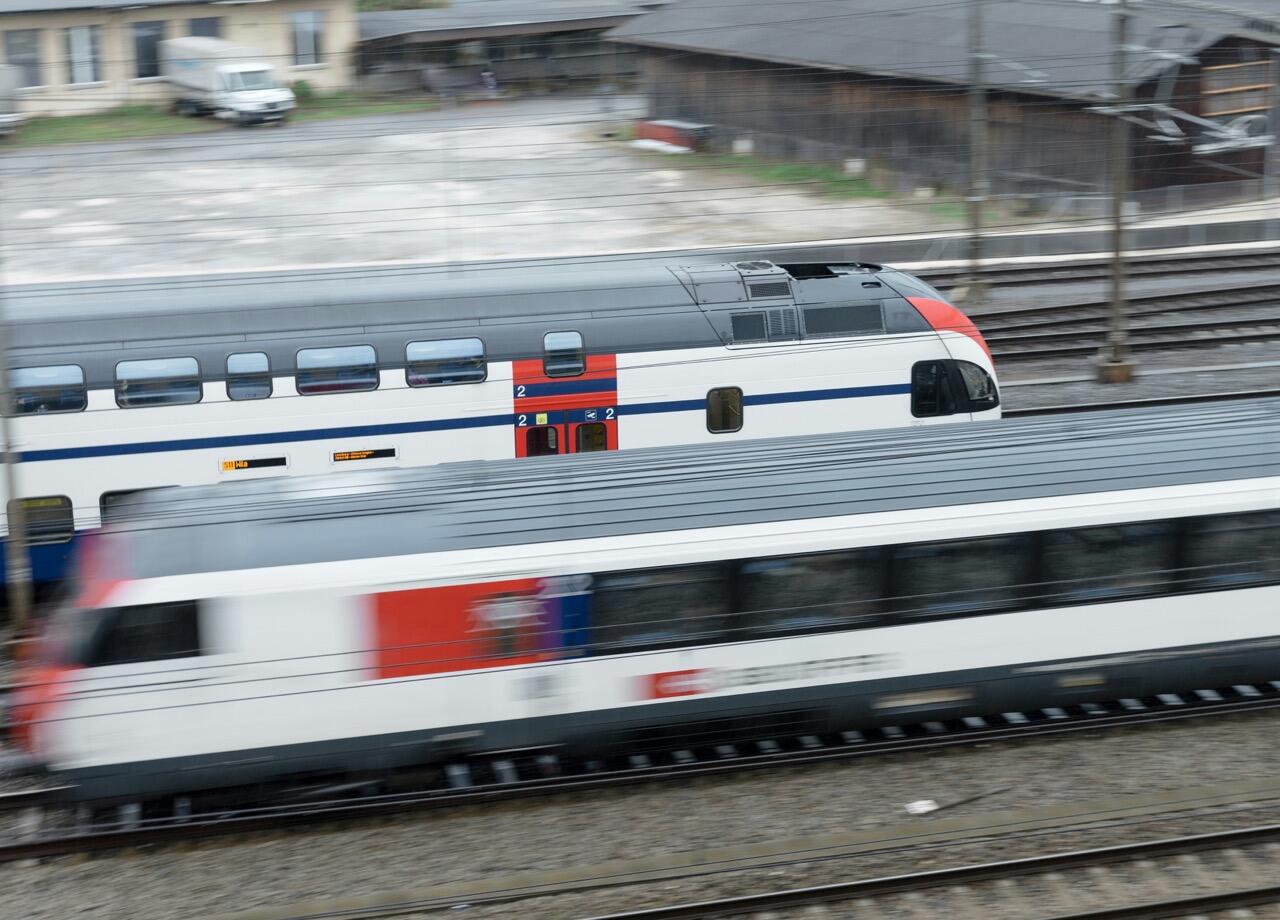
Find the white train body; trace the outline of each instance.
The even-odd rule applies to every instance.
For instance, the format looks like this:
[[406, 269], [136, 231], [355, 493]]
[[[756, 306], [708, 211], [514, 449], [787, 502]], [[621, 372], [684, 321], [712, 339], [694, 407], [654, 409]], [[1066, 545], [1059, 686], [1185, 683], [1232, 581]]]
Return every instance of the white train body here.
[[[636, 745], [656, 732], [682, 731], [693, 746], [707, 722], [736, 719], [747, 734], [917, 721], [1272, 679], [1280, 672], [1280, 407], [1249, 406], [1234, 420], [1197, 425], [1177, 412], [1151, 413], [1145, 426], [1102, 415], [934, 430], [896, 440], [884, 432], [712, 452], [702, 447], [528, 467], [528, 471], [465, 466], [431, 481], [398, 475], [299, 481], [275, 496], [260, 487], [226, 491], [216, 512], [164, 492], [138, 501], [139, 522], [108, 529], [84, 570], [80, 600], [59, 614], [17, 714], [29, 749], [89, 797], [159, 794], [317, 773], [391, 769], [473, 751]], [[129, 633], [131, 646], [166, 653], [112, 664], [107, 623], [158, 610], [167, 618], [153, 634]], [[168, 656], [184, 638], [194, 650]]]
[[[31, 508], [38, 579], [55, 579], [67, 562], [75, 534], [98, 527], [111, 503], [137, 490], [348, 470], [413, 467], [451, 461], [509, 459], [530, 454], [659, 447], [999, 417], [993, 365], [977, 329], [918, 280], [873, 266], [856, 266], [820, 279], [796, 278], [778, 268], [671, 269], [664, 266], [628, 275], [601, 269], [517, 274], [502, 284], [433, 279], [443, 303], [407, 304], [403, 291], [368, 290], [346, 303], [306, 307], [309, 289], [256, 312], [239, 303], [230, 315], [152, 314], [149, 303], [85, 326], [81, 345], [52, 344], [68, 326], [35, 312], [18, 337], [19, 413], [14, 430], [24, 461], [20, 487]], [[413, 385], [417, 369], [408, 348], [478, 343], [478, 358], [439, 385]], [[302, 357], [362, 350], [372, 356], [370, 365], [335, 369], [329, 386], [303, 383]], [[921, 408], [919, 369], [936, 367], [948, 376], [951, 403]], [[874, 335], [831, 324], [839, 311], [871, 308]], [[233, 361], [261, 358], [261, 374], [233, 375]], [[556, 352], [547, 345], [557, 335], [577, 335], [577, 351]], [[236, 297], [216, 290], [194, 301], [211, 309]], [[189, 378], [156, 376], [185, 363], [194, 368]], [[752, 301], [752, 280], [779, 287]], [[716, 408], [732, 413], [733, 425], [711, 418]], [[104, 352], [102, 337], [131, 343]], [[758, 321], [758, 328], [737, 325], [743, 316]], [[145, 377], [125, 379], [135, 365]]]

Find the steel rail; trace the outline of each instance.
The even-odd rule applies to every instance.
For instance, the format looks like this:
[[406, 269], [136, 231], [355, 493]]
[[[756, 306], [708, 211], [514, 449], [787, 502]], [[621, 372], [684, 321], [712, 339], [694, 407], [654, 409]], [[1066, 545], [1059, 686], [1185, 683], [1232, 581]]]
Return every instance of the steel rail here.
[[[1261, 270], [1280, 268], [1280, 258], [1274, 253], [1257, 253], [1237, 252], [1218, 255], [1140, 256], [1129, 260], [1129, 273], [1134, 276], [1168, 275], [1179, 276], [1212, 272]], [[982, 268], [982, 279], [990, 285], [1036, 285], [1106, 279], [1109, 269], [1109, 261], [1095, 258], [1081, 261], [1034, 263], [992, 266]], [[962, 282], [970, 272], [966, 269], [922, 269], [915, 274], [934, 285]]]
[[1114, 409], [1132, 409], [1217, 402], [1280, 397], [1280, 388], [1264, 388], [1264, 389], [1206, 394], [1181, 395], [1090, 403], [1063, 404], [1007, 409], [1002, 409], [1002, 417], [1025, 417], [1045, 415], [1067, 414]]
[[1248, 685], [1249, 693], [1228, 700], [1215, 691], [1201, 691], [1194, 700], [1173, 693], [1151, 697], [1151, 705], [1135, 700], [1116, 701], [1117, 711], [1108, 711], [1100, 704], [1084, 704], [1077, 713], [1055, 708], [997, 716], [1004, 724], [992, 725], [984, 718], [970, 718], [950, 727], [935, 723], [886, 727], [880, 740], [870, 740], [861, 732], [847, 732], [842, 741], [784, 749], [775, 742], [768, 750], [758, 741], [758, 753], [717, 754], [714, 759], [641, 765], [595, 772], [569, 773], [456, 788], [449, 787], [284, 805], [270, 805], [196, 814], [180, 818], [150, 819], [129, 827], [108, 827], [15, 839], [0, 839], [0, 862], [166, 843], [368, 817], [646, 783], [914, 751], [920, 751], [1113, 728], [1280, 709], [1280, 680], [1264, 685]]

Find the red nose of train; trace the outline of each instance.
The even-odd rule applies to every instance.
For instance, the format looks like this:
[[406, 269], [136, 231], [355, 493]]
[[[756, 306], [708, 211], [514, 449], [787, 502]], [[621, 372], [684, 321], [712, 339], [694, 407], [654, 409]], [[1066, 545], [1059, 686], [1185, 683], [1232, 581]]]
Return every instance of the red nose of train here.
[[44, 753], [42, 738], [45, 732], [45, 726], [55, 718], [61, 701], [65, 696], [69, 681], [77, 669], [62, 665], [32, 665], [20, 670], [20, 679], [10, 714], [11, 727], [10, 732], [12, 739], [25, 753], [37, 757]]
[[942, 332], [947, 331], [959, 333], [973, 339], [991, 359], [991, 351], [975, 324], [959, 309], [953, 305], [944, 301], [927, 297], [911, 296], [906, 299], [925, 319], [935, 331]]

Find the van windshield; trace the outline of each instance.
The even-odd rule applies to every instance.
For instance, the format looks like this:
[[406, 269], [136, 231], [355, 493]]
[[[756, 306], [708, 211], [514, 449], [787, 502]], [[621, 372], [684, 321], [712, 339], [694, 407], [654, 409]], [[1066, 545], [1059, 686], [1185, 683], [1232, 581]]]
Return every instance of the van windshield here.
[[231, 71], [225, 72], [224, 76], [228, 90], [234, 91], [247, 90], [262, 90], [275, 88], [276, 84], [271, 71], [265, 69], [261, 70]]

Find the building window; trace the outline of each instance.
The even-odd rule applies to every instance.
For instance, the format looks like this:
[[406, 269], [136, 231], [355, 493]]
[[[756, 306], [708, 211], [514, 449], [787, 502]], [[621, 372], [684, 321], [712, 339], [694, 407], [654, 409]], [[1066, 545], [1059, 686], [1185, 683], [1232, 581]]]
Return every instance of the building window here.
[[140, 79], [160, 76], [159, 64], [158, 43], [165, 38], [165, 21], [142, 21], [131, 24], [135, 62], [135, 76]]
[[585, 355], [582, 335], [577, 332], [568, 331], [547, 333], [544, 337], [544, 374], [548, 377], [558, 377], [579, 376], [585, 372]]
[[296, 387], [299, 394], [308, 395], [370, 390], [376, 389], [379, 383], [375, 349], [368, 344], [342, 347], [302, 349], [297, 355]]
[[11, 371], [11, 381], [14, 415], [83, 411], [87, 404], [87, 393], [83, 369], [75, 364], [43, 367], [18, 368]]
[[236, 353], [228, 356], [226, 364], [226, 385], [228, 397], [233, 400], [247, 400], [268, 398], [272, 392], [272, 380], [269, 370], [268, 356], [264, 353]]
[[723, 387], [710, 390], [707, 396], [707, 429], [713, 433], [729, 433], [741, 430], [743, 423], [743, 394], [741, 389], [736, 387]]
[[194, 37], [222, 38], [222, 17], [200, 17], [189, 19], [189, 34]]
[[117, 363], [115, 392], [117, 405], [126, 408], [187, 404], [200, 402], [202, 392], [198, 362], [193, 356], [144, 360], [124, 361]]
[[293, 48], [293, 65], [305, 65], [321, 63], [323, 59], [323, 13], [318, 11], [301, 11], [290, 14]]
[[[73, 506], [68, 496], [46, 496], [21, 499], [25, 517], [26, 542], [30, 545], [35, 545], [68, 542], [74, 534]], [[11, 499], [8, 504], [8, 512], [11, 517], [16, 503]]]
[[82, 84], [101, 81], [100, 38], [100, 27], [96, 25], [73, 26], [64, 30], [68, 73], [67, 82], [71, 84]]
[[39, 49], [40, 30], [36, 29], [8, 30], [4, 34], [4, 43], [5, 57], [8, 64], [20, 68], [19, 87], [32, 87], [42, 85]]
[[487, 372], [483, 341], [477, 338], [454, 340], [411, 342], [406, 346], [406, 380], [409, 386], [420, 387], [484, 382]]

